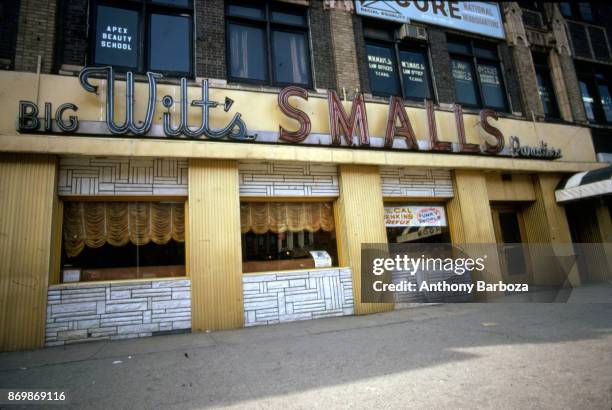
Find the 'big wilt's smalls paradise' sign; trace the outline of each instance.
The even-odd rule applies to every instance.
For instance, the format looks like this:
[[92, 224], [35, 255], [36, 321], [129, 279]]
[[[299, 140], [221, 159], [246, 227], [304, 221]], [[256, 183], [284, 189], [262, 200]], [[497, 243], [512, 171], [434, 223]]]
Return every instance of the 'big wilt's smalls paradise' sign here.
[[[221, 108], [228, 113], [234, 102], [227, 97], [223, 103], [209, 99], [208, 80], [203, 80], [201, 84], [201, 96], [188, 104], [186, 78], [181, 78], [178, 122], [169, 110], [176, 104], [171, 95], [161, 97], [161, 103], [166, 109], [161, 127], [153, 125], [157, 99], [157, 81], [162, 74], [148, 72], [148, 95], [145, 118], [137, 121], [134, 117], [134, 79], [131, 71], [126, 74], [125, 115], [120, 121], [115, 116], [115, 75], [112, 67], [87, 67], [79, 73], [80, 84], [87, 92], [96, 93], [99, 88], [88, 80], [92, 74], [106, 78], [106, 102], [105, 121], [87, 121], [86, 126], [81, 127], [77, 115], [78, 107], [71, 103], [61, 104], [54, 112], [51, 103], [45, 103], [41, 119], [39, 107], [31, 101], [19, 101], [18, 130], [22, 132], [65, 133], [84, 135], [132, 135], [138, 137], [154, 137], [223, 140], [326, 145], [334, 146], [376, 148], [514, 156], [553, 159], [561, 157], [560, 150], [548, 148], [544, 142], [538, 147], [521, 147], [518, 137], [512, 137], [511, 146], [505, 148], [505, 138], [501, 131], [489, 122], [490, 118], [498, 120], [497, 112], [484, 108], [480, 112], [480, 126], [487, 136], [481, 144], [467, 143], [462, 108], [459, 104], [453, 105], [458, 144], [440, 140], [438, 136], [433, 102], [426, 99], [425, 104], [429, 134], [427, 141], [418, 141], [401, 98], [390, 96], [385, 138], [376, 137], [370, 138], [365, 100], [362, 93], [356, 92], [349, 115], [336, 92], [330, 89], [327, 94], [329, 119], [329, 135], [323, 135], [315, 142], [311, 140], [311, 122], [307, 113], [289, 104], [289, 97], [308, 99], [308, 91], [292, 85], [281, 90], [278, 95], [278, 107], [284, 114], [298, 122], [299, 128], [292, 132], [279, 125], [279, 132], [272, 135], [260, 136], [256, 133], [250, 133], [240, 113], [235, 113], [232, 119], [219, 129], [210, 125], [210, 109]], [[201, 110], [199, 124], [192, 126], [188, 124], [188, 106]]]

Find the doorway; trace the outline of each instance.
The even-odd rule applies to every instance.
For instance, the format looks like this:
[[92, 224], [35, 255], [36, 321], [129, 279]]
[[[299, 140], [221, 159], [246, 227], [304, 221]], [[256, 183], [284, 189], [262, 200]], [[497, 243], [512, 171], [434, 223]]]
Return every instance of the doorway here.
[[496, 240], [499, 250], [501, 270], [504, 281], [510, 283], [527, 283], [531, 278], [529, 256], [526, 248], [523, 244], [526, 240], [525, 226], [521, 206], [492, 205], [492, 216]]

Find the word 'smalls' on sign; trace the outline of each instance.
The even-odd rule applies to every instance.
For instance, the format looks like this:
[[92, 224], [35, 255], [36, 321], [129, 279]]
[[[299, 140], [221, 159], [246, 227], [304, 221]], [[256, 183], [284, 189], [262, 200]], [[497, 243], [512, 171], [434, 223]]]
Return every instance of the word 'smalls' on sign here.
[[[84, 135], [132, 135], [140, 137], [156, 137], [245, 141], [255, 141], [259, 135], [249, 132], [240, 112], [235, 114], [222, 128], [212, 128], [210, 118], [210, 109], [221, 108], [228, 113], [235, 102], [226, 96], [223, 102], [210, 100], [208, 81], [203, 79], [200, 88], [200, 97], [189, 102], [187, 78], [180, 79], [180, 100], [176, 103], [171, 95], [161, 97], [161, 105], [168, 110], [162, 114], [163, 124], [153, 126], [157, 100], [157, 81], [163, 75], [151, 72], [147, 73], [148, 95], [144, 120], [134, 118], [135, 107], [134, 82], [133, 72], [126, 72], [125, 115], [120, 121], [116, 117], [115, 75], [112, 67], [88, 67], [80, 71], [79, 78], [81, 86], [88, 92], [97, 93], [99, 87], [88, 80], [92, 74], [106, 79], [106, 100], [105, 121], [87, 121], [87, 126], [81, 127], [77, 115], [78, 107], [71, 103], [63, 103], [53, 112], [52, 103], [45, 103], [43, 116], [39, 119], [39, 107], [31, 101], [20, 101], [19, 110], [18, 130], [24, 132], [69, 133]], [[289, 86], [279, 92], [277, 102], [281, 112], [299, 123], [298, 130], [288, 130], [279, 125], [278, 135], [259, 141], [271, 143], [297, 143], [335, 146], [396, 149], [453, 153], [517, 156], [553, 159], [560, 157], [560, 150], [521, 147], [518, 137], [513, 137], [513, 150], [505, 149], [505, 139], [500, 129], [492, 125], [489, 120], [498, 120], [497, 112], [487, 108], [480, 110], [480, 127], [487, 136], [481, 144], [467, 143], [462, 106], [454, 104], [454, 115], [458, 144], [440, 140], [437, 130], [434, 106], [432, 100], [425, 100], [425, 111], [429, 133], [427, 141], [417, 141], [417, 137], [401, 97], [390, 96], [384, 137], [370, 137], [365, 99], [362, 93], [356, 93], [349, 114], [336, 91], [328, 90], [327, 97], [329, 120], [329, 135], [318, 141], [308, 141], [312, 127], [308, 113], [290, 104], [290, 98], [298, 98], [308, 101], [308, 90], [295, 86]], [[188, 125], [188, 108], [200, 111], [199, 125]], [[177, 106], [178, 121], [173, 119], [172, 107]]]

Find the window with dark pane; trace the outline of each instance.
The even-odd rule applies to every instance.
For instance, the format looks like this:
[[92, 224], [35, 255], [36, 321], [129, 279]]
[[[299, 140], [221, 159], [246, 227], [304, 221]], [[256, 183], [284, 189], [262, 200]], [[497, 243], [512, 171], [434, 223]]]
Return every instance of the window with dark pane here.
[[538, 88], [538, 92], [543, 106], [545, 117], [550, 118], [559, 118], [559, 111], [549, 68], [547, 56], [534, 53], [533, 57], [534, 65], [536, 72], [536, 79]]
[[232, 23], [228, 25], [229, 47], [229, 58], [230, 76], [234, 78], [267, 81], [268, 77], [266, 47], [265, 30], [261, 28], [245, 25]]
[[501, 74], [498, 65], [482, 63], [478, 65], [478, 73], [483, 99], [483, 105], [491, 108], [504, 109], [505, 107], [505, 102], [504, 91], [502, 88]]
[[310, 78], [310, 65], [307, 60], [308, 56], [308, 41], [305, 33], [276, 30], [272, 32], [272, 41], [274, 53], [273, 64], [273, 70], [276, 82], [284, 84], [297, 84], [307, 86]]
[[605, 19], [598, 13], [600, 8], [592, 6], [599, 6], [594, 2], [561, 2], [559, 5], [559, 9], [562, 15], [573, 20], [581, 20], [587, 22], [594, 22], [598, 21], [605, 24]]
[[496, 44], [452, 37], [448, 40], [448, 48], [451, 59], [451, 71], [454, 82], [457, 102], [467, 106], [480, 107], [487, 107], [501, 111], [508, 111], [507, 97]]
[[587, 118], [587, 120], [593, 122], [596, 120], [595, 113], [595, 100], [592, 94], [592, 90], [590, 89], [588, 80], [579, 80], [579, 85], [584, 106]]
[[312, 84], [308, 32], [307, 8], [273, 3], [263, 3], [233, 2], [226, 5], [228, 48], [228, 77], [234, 81], [259, 83], [280, 86], [293, 84], [309, 88]]
[[387, 96], [392, 95], [399, 95], [399, 84], [395, 60], [395, 52], [393, 46], [383, 46], [372, 44], [366, 44], [366, 56], [368, 64], [368, 70], [371, 89], [374, 94]]
[[608, 123], [612, 123], [612, 99], [610, 94], [610, 90], [608, 84], [601, 82], [597, 85], [601, 105], [604, 116], [604, 120]]
[[400, 60], [401, 72], [403, 80], [403, 89], [405, 98], [422, 100], [432, 98], [430, 85], [429, 66], [426, 51], [416, 51], [400, 50]]
[[188, 73], [190, 70], [190, 34], [191, 26], [189, 16], [183, 16], [160, 14], [153, 13], [150, 17], [149, 58], [149, 68], [154, 71], [182, 73]]
[[478, 95], [473, 67], [473, 63], [469, 60], [455, 59], [451, 60], [452, 75], [454, 80], [457, 102], [462, 104], [476, 106], [480, 104]]
[[404, 41], [397, 38], [395, 34], [395, 29], [387, 24], [366, 20], [364, 24], [364, 30], [366, 58], [370, 88], [374, 95], [383, 96], [398, 96], [419, 101], [426, 99], [433, 99], [433, 96], [427, 47], [426, 43], [411, 41]]
[[576, 62], [575, 64], [584, 107], [589, 122], [605, 124], [612, 124], [612, 96], [610, 91], [612, 74], [607, 66], [591, 63]]
[[129, 71], [143, 73], [149, 71], [155, 71], [169, 76], [192, 75], [192, 0], [135, 0], [127, 2], [115, 2], [99, 0], [93, 3], [91, 17], [92, 34], [91, 38], [92, 44], [91, 63], [95, 65], [111, 65], [119, 71]]

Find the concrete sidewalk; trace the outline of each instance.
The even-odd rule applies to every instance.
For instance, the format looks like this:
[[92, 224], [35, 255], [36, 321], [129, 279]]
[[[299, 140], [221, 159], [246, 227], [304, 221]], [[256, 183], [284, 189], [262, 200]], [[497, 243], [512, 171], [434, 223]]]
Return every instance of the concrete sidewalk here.
[[220, 332], [164, 336], [135, 340], [93, 343], [25, 352], [0, 354], [0, 387], [62, 389], [68, 391], [72, 408], [202, 408], [224, 406], [240, 408], [475, 408], [593, 408], [610, 409], [612, 405], [612, 304], [465, 304], [432, 306], [367, 316], [337, 318]]

